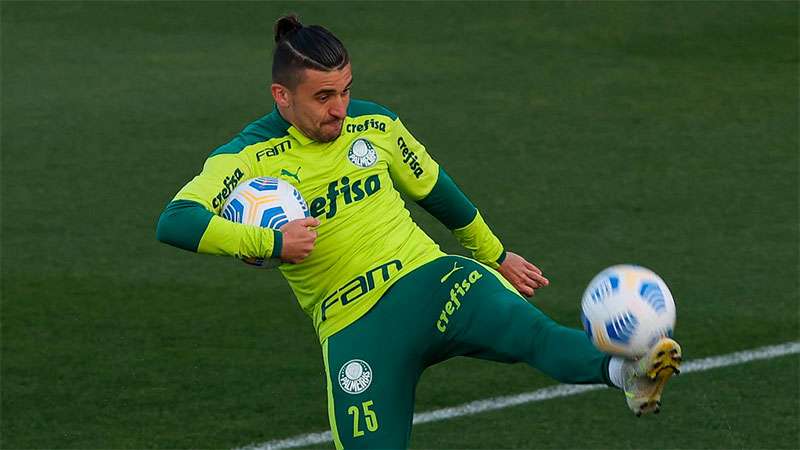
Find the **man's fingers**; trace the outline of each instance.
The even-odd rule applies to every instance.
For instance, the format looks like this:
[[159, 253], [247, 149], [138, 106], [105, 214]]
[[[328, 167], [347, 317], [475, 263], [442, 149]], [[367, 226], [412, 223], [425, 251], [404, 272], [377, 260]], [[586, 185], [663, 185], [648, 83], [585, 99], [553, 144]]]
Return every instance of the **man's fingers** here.
[[549, 280], [540, 273], [536, 273], [538, 274], [534, 274], [532, 278], [542, 286], [548, 286], [549, 284]]
[[520, 292], [527, 296], [531, 296], [535, 290], [541, 287], [533, 278], [523, 273], [518, 275], [512, 283]]
[[542, 273], [542, 271], [536, 266], [529, 262], [525, 260], [523, 260], [524, 266], [528, 269], [532, 271], [541, 275]]
[[278, 230], [282, 230], [281, 231], [285, 228], [313, 228], [319, 226], [320, 223], [319, 220], [313, 217], [305, 217], [307, 218], [297, 219], [293, 220], [285, 224]]
[[281, 252], [281, 258], [285, 261], [295, 264], [301, 263], [313, 250], [318, 233], [314, 228], [320, 224], [319, 220], [313, 217], [304, 218], [293, 220], [282, 226], [280, 230], [283, 234], [283, 244]]
[[535, 279], [530, 277], [526, 279], [526, 284], [534, 289], [538, 289], [544, 286], [542, 283]]
[[315, 233], [314, 228], [318, 227], [320, 223], [319, 220], [313, 217], [304, 218], [293, 220], [285, 224], [279, 228], [279, 231], [286, 232], [294, 232], [307, 231], [314, 232], [316, 237], [316, 231]]
[[517, 283], [517, 290], [525, 296], [527, 297], [531, 297], [535, 294], [535, 289], [524, 283], [520, 282], [521, 283]]
[[299, 219], [299, 223], [304, 226], [311, 227], [316, 227], [320, 225], [320, 221], [314, 217], [306, 217], [308, 218]]
[[542, 275], [542, 271], [538, 267], [516, 254], [508, 252], [506, 259], [501, 266], [499, 270], [504, 277], [511, 282], [514, 287], [523, 295], [527, 297], [532, 297], [535, 293], [536, 289], [549, 285], [549, 280]]
[[529, 297], [533, 297], [534, 296], [536, 291], [535, 288], [533, 288], [526, 286], [526, 293], [525, 295]]
[[545, 277], [539, 272], [530, 271], [526, 271], [525, 276], [529, 278], [539, 285], [535, 287], [543, 287], [549, 285], [549, 280]]

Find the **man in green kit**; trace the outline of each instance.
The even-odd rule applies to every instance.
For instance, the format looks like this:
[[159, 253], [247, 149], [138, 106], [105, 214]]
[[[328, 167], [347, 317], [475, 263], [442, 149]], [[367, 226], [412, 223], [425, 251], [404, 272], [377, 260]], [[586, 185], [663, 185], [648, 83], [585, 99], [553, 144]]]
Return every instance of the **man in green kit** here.
[[[349, 98], [353, 79], [349, 56], [343, 44], [323, 26], [303, 26], [296, 16], [285, 16], [276, 21], [271, 91], [276, 105], [272, 112], [250, 124], [229, 142], [212, 151], [201, 172], [178, 192], [159, 218], [157, 239], [194, 252], [250, 258], [280, 257], [285, 263], [280, 266], [301, 307], [313, 320], [322, 348], [326, 372], [330, 423], [337, 448], [407, 448], [410, 436], [416, 384], [425, 368], [455, 356], [468, 356], [509, 363], [524, 362], [563, 383], [604, 383], [624, 390], [629, 407], [637, 414], [658, 412], [663, 386], [680, 365], [681, 351], [677, 342], [665, 337], [637, 362], [599, 353], [582, 331], [558, 325], [524, 299], [549, 283], [540, 270], [520, 256], [506, 250], [470, 201], [391, 110], [375, 103]], [[311, 217], [290, 222], [277, 231], [227, 221], [218, 215], [228, 195], [239, 182], [259, 176], [282, 177], [297, 188], [309, 204]], [[400, 196], [401, 191], [448, 227], [474, 258], [446, 255], [412, 220]]]

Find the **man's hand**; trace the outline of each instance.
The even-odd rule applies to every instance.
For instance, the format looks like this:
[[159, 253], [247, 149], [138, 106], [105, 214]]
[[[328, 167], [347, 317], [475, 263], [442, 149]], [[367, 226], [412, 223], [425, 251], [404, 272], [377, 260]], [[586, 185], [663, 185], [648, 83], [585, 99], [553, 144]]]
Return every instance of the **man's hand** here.
[[318, 233], [312, 229], [321, 223], [316, 218], [310, 217], [294, 220], [282, 226], [279, 230], [283, 235], [283, 239], [281, 251], [281, 258], [283, 261], [295, 264], [302, 262], [308, 256], [312, 250]]
[[518, 255], [508, 251], [503, 262], [497, 270], [522, 294], [527, 297], [532, 297], [535, 293], [536, 289], [549, 285], [549, 280], [543, 276], [541, 270]]

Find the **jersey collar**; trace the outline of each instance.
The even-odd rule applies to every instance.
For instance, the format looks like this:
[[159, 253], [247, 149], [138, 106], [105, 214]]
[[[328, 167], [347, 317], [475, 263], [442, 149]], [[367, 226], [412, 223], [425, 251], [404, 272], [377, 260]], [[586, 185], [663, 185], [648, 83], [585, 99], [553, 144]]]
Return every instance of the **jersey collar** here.
[[295, 126], [290, 126], [287, 131], [293, 137], [302, 145], [305, 146], [315, 142], [314, 140], [306, 136], [299, 130]]
[[273, 113], [282, 126], [286, 128], [288, 133], [299, 142], [302, 146], [308, 145], [316, 141], [306, 136], [298, 129], [286, 120], [280, 113], [276, 105], [274, 103], [273, 108]]

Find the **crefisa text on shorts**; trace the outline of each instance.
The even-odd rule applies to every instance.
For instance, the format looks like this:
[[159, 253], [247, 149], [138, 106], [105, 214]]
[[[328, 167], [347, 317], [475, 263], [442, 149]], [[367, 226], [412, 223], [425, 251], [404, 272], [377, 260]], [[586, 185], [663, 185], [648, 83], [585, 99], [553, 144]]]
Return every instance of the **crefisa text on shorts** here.
[[446, 332], [449, 321], [449, 317], [453, 315], [456, 310], [460, 309], [461, 304], [461, 300], [467, 293], [472, 286], [482, 278], [482, 274], [477, 270], [474, 270], [459, 283], [455, 283], [453, 287], [450, 291], [450, 296], [448, 301], [446, 302], [436, 323], [437, 329], [442, 333]]

